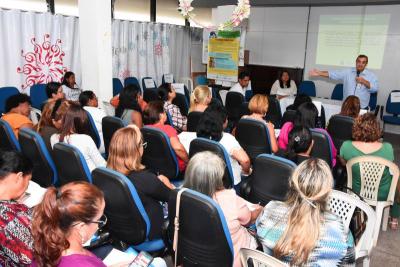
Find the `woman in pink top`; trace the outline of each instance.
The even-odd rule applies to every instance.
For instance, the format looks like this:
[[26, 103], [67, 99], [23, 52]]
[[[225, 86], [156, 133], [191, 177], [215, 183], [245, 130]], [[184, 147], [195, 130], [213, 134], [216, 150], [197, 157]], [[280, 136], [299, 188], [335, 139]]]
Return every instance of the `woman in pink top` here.
[[241, 267], [239, 255], [240, 248], [249, 248], [253, 249], [257, 248], [257, 244], [256, 240], [247, 230], [245, 226], [249, 225], [255, 221], [262, 209], [262, 206], [252, 204], [240, 197], [236, 195], [234, 189], [225, 189], [222, 180], [225, 168], [223, 160], [219, 156], [207, 151], [198, 153], [192, 157], [186, 169], [184, 187], [200, 192], [213, 198], [220, 206], [224, 214], [230, 233], [234, 249], [234, 267]]
[[105, 206], [103, 194], [97, 187], [86, 182], [73, 182], [62, 186], [59, 190], [54, 187], [50, 187], [45, 194], [42, 203], [35, 207], [32, 224], [32, 233], [34, 241], [34, 260], [32, 266], [49, 267], [57, 266], [62, 267], [72, 266], [77, 267], [105, 267], [104, 263], [89, 251], [83, 248], [83, 244], [92, 238], [97, 230], [106, 224], [107, 219], [103, 214]]
[[329, 134], [325, 129], [319, 128], [315, 128], [318, 114], [318, 110], [312, 102], [308, 102], [300, 105], [296, 112], [296, 118], [294, 123], [290, 122], [286, 122], [282, 127], [278, 139], [278, 144], [280, 149], [285, 150], [287, 149], [288, 141], [288, 136], [292, 129], [296, 126], [300, 126], [315, 130], [324, 133], [328, 136], [330, 144], [332, 151], [331, 149], [332, 166], [336, 165], [337, 150]]

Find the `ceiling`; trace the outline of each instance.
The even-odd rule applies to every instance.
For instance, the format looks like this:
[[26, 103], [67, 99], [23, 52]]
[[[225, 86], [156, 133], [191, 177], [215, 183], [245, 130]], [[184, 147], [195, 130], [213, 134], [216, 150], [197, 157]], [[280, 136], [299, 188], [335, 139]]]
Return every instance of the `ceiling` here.
[[[326, 0], [250, 0], [250, 4], [253, 6], [312, 6], [316, 6], [349, 5], [363, 5], [396, 4], [400, 4], [400, 1], [388, 0]], [[236, 5], [238, 0], [196, 0], [191, 4], [195, 7], [215, 7], [223, 5]]]

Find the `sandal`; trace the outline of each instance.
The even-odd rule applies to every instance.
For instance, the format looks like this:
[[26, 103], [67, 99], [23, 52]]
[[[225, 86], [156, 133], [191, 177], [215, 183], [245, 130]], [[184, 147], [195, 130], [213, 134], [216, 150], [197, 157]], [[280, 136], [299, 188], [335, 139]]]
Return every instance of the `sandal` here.
[[390, 229], [393, 230], [398, 230], [399, 224], [398, 219], [396, 218], [390, 218], [389, 225]]

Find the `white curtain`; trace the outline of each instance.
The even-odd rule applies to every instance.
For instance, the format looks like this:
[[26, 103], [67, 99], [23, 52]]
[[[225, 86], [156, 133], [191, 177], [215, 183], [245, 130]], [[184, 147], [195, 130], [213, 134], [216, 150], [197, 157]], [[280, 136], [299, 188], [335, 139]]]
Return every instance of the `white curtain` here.
[[122, 81], [127, 77], [133, 76], [137, 78], [141, 81], [141, 78], [149, 76], [153, 78], [159, 86], [161, 83], [163, 74], [169, 73], [173, 73], [176, 80], [180, 78], [189, 76], [190, 70], [190, 35], [188, 30], [181, 26], [144, 22], [135, 22], [118, 20], [114, 20], [112, 25], [113, 59], [113, 77], [117, 77]]
[[60, 81], [66, 71], [73, 71], [76, 75], [76, 79], [79, 86], [81, 79], [81, 69], [79, 43], [78, 20], [76, 17], [67, 17], [60, 15], [52, 15], [48, 13], [43, 13], [25, 12], [18, 10], [0, 10], [0, 86], [12, 86], [16, 87], [23, 92], [29, 93], [30, 86], [39, 83], [46, 83], [52, 81]]

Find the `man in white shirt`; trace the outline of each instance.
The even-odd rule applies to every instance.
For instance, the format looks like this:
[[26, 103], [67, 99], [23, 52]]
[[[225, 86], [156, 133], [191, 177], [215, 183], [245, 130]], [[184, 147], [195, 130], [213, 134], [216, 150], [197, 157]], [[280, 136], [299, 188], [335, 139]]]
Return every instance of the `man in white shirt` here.
[[250, 76], [248, 72], [246, 71], [242, 71], [244, 72], [240, 72], [238, 79], [238, 83], [237, 83], [233, 86], [230, 88], [229, 92], [238, 92], [245, 96], [245, 92], [250, 89], [249, 86], [250, 80]]

